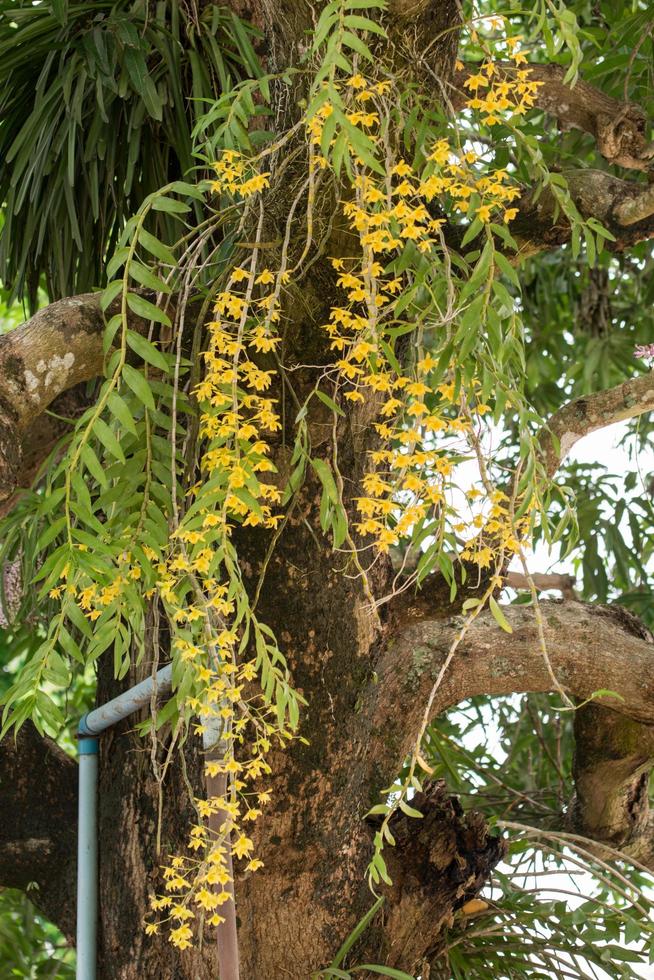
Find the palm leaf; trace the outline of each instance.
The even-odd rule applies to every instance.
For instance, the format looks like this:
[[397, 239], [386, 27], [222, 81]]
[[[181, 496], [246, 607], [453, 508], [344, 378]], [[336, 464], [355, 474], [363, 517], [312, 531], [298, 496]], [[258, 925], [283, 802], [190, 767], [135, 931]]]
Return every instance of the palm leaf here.
[[[25, 297], [33, 309], [40, 284], [44, 286], [52, 299], [104, 285], [104, 265], [128, 217], [137, 210], [145, 197], [167, 182], [188, 175], [194, 165], [191, 134], [206, 100], [214, 100], [257, 69], [253, 30], [216, 5], [207, 4], [198, 16], [173, 0], [157, 4], [153, 15], [142, 0], [96, 0], [92, 3], [45, 3], [34, 5], [23, 0], [0, 0], [0, 196], [6, 217], [0, 233], [0, 258], [5, 286], [13, 297]], [[151, 231], [166, 243], [176, 238], [173, 216], [160, 212], [152, 216]]]

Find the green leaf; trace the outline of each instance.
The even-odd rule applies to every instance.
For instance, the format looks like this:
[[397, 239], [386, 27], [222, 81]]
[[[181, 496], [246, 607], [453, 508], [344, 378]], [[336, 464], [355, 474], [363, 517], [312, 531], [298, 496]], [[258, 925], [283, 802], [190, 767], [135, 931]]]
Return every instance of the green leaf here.
[[512, 633], [513, 629], [507, 620], [504, 614], [492, 595], [489, 599], [489, 607], [494, 619], [503, 630], [508, 633]]
[[345, 26], [361, 31], [369, 31], [385, 38], [387, 37], [386, 31], [381, 26], [370, 19], [370, 18], [359, 15], [348, 15], [342, 20]]
[[136, 261], [131, 261], [129, 268], [129, 275], [143, 286], [156, 292], [160, 292], [168, 294], [171, 292], [171, 286], [165, 282], [140, 263]]
[[412, 976], [400, 970], [394, 968], [368, 964], [363, 964], [354, 968], [350, 972], [371, 972], [386, 977], [391, 978], [391, 980], [416, 980]]
[[336, 549], [340, 548], [343, 543], [346, 539], [348, 534], [348, 523], [345, 509], [342, 505], [335, 507], [332, 516], [333, 547]]
[[120, 328], [122, 331], [123, 323], [123, 319], [121, 314], [116, 314], [111, 317], [106, 326], [103, 335], [103, 350], [104, 354], [107, 354], [113, 345], [116, 334]]
[[130, 253], [130, 248], [126, 246], [117, 249], [107, 266], [107, 276], [111, 280], [119, 268], [124, 265]]
[[424, 815], [419, 811], [407, 804], [404, 799], [400, 799], [399, 804], [399, 808], [407, 815], [417, 819], [423, 819]]
[[137, 436], [137, 431], [135, 423], [130, 410], [123, 398], [114, 391], [109, 394], [107, 405], [110, 412], [121, 424], [125, 430]]
[[520, 282], [515, 268], [511, 264], [503, 253], [495, 250], [494, 257], [494, 261], [500, 270], [515, 286], [519, 288]]
[[330, 501], [337, 506], [341, 506], [341, 501], [331, 469], [328, 463], [321, 459], [311, 459], [311, 466], [317, 474]]
[[356, 35], [349, 31], [344, 31], [342, 37], [342, 43], [356, 52], [367, 61], [374, 62], [374, 56], [370, 49], [357, 34]]
[[124, 58], [126, 67], [135, 92], [140, 95], [150, 116], [157, 121], [162, 121], [162, 104], [154, 84], [149, 74], [145, 59], [141, 51], [133, 47], [126, 47], [124, 51]]
[[36, 545], [36, 552], [43, 551], [65, 527], [67, 522], [65, 517], [60, 517], [46, 527], [37, 540]]
[[83, 462], [91, 474], [101, 486], [106, 487], [108, 484], [105, 472], [96, 455], [91, 446], [87, 443], [81, 448], [80, 456]]
[[617, 692], [609, 689], [599, 689], [591, 693], [589, 700], [600, 698], [611, 698], [615, 699], [624, 703], [625, 700], [624, 697]]
[[191, 209], [189, 205], [184, 202], [161, 195], [154, 198], [152, 205], [153, 210], [175, 214], [183, 214], [188, 213]]
[[159, 370], [166, 372], [168, 371], [168, 364], [166, 359], [162, 353], [155, 347], [153, 343], [134, 331], [127, 330], [127, 342], [130, 348], [143, 360]]
[[347, 955], [367, 928], [377, 913], [382, 907], [385, 901], [384, 897], [380, 897], [363, 916], [343, 943], [339, 949], [330, 965], [329, 969], [334, 970], [339, 967]]
[[174, 267], [176, 263], [175, 257], [168, 247], [166, 246], [153, 235], [144, 228], [141, 228], [138, 235], [138, 241], [148, 252], [165, 264]]
[[51, 0], [52, 7], [54, 15], [57, 20], [61, 25], [65, 25], [67, 23], [68, 15], [68, 0]]
[[318, 389], [316, 389], [315, 394], [328, 408], [340, 417], [345, 417], [345, 412], [325, 393]]
[[93, 426], [93, 432], [110, 454], [124, 464], [125, 458], [123, 451], [115, 435], [103, 419], [97, 418]]
[[137, 294], [129, 292], [127, 296], [127, 304], [132, 311], [139, 316], [147, 320], [153, 320], [171, 328], [171, 321], [167, 314], [157, 306]]
[[388, 885], [392, 885], [392, 881], [388, 873], [386, 863], [381, 853], [377, 851], [372, 858], [371, 865], [383, 881]]
[[122, 279], [111, 281], [102, 294], [100, 304], [102, 311], [105, 312], [112, 302], [122, 291], [124, 283]]

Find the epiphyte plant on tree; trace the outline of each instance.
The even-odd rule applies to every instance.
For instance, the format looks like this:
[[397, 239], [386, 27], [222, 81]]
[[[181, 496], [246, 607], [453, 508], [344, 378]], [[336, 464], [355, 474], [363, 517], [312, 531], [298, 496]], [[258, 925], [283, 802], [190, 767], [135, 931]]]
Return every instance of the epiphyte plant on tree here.
[[[153, 949], [162, 933], [187, 964], [203, 962], [204, 932], [233, 913], [228, 855], [236, 857], [238, 903], [246, 976], [275, 975], [283, 951], [258, 949], [254, 936], [272, 927], [255, 880], [287, 874], [269, 841], [302, 839], [305, 884], [293, 893], [291, 918], [316, 894], [310, 877], [321, 863], [339, 901], [327, 901], [311, 944], [296, 934], [291, 941], [292, 975], [343, 975], [335, 937], [364, 922], [354, 939], [378, 954], [391, 977], [443, 956], [442, 935], [454, 911], [475, 895], [502, 853], [501, 841], [477, 825], [460, 880], [424, 900], [439, 924], [431, 938], [402, 934], [403, 868], [421, 817], [456, 826], [460, 815], [433, 790], [429, 727], [435, 715], [465, 695], [554, 690], [563, 716], [602, 706], [629, 703], [632, 720], [643, 710], [617, 669], [579, 668], [573, 680], [524, 558], [535, 536], [556, 544], [575, 523], [571, 494], [552, 480], [563, 458], [584, 432], [649, 410], [651, 381], [646, 375], [561, 409], [547, 425], [530, 397], [520, 265], [541, 249], [568, 243], [572, 260], [596, 264], [623, 234], [629, 244], [649, 236], [649, 190], [601, 171], [560, 173], [534, 135], [555, 91], [571, 94], [582, 57], [574, 16], [546, 2], [521, 29], [514, 18], [422, 6], [411, 28], [403, 4], [334, 0], [315, 14], [299, 10], [289, 50], [271, 25], [264, 67], [227, 89], [194, 119], [200, 178], [184, 172], [148, 194], [115, 234], [104, 292], [62, 305], [47, 349], [48, 311], [22, 329], [41, 330], [40, 360], [23, 366], [29, 396], [9, 414], [1, 485], [11, 507], [3, 527], [4, 557], [21, 561], [25, 589], [16, 617], [39, 617], [44, 632], [5, 696], [4, 727], [57, 731], [65, 722], [54, 688], [68, 688], [74, 671], [109, 660], [116, 681], [173, 660], [174, 697], [146, 725], [159, 804], [137, 907]], [[73, 407], [74, 425], [28, 496], [12, 497], [22, 480], [21, 436], [58, 394], [99, 375], [104, 380]], [[649, 149], [635, 111], [589, 96], [583, 111], [565, 102], [566, 122], [591, 132], [608, 163], [645, 170]], [[338, 644], [307, 596], [302, 557], [310, 543], [321, 552], [312, 578], [350, 620]], [[513, 612], [497, 603], [510, 559], [522, 565], [532, 606]], [[186, 830], [166, 831], [167, 777], [178, 766], [185, 795]], [[204, 764], [207, 781], [219, 780], [220, 791], [204, 796], [195, 736], [219, 724], [222, 750]], [[287, 823], [291, 786], [309, 787], [321, 772], [330, 788], [316, 794], [306, 816]], [[513, 666], [484, 665], [484, 629], [518, 650]], [[555, 56], [568, 44], [568, 68], [529, 61], [542, 36]], [[365, 911], [382, 889], [389, 934]], [[389, 705], [405, 702], [412, 684], [410, 723], [400, 730]], [[348, 801], [324, 828], [328, 799], [337, 786]], [[302, 627], [288, 629], [276, 602], [296, 610], [299, 593]], [[471, 650], [478, 666], [476, 683], [456, 687]], [[19, 330], [0, 350], [0, 363], [22, 354]], [[461, 487], [461, 464], [473, 459], [479, 479]], [[432, 603], [442, 611], [439, 638], [426, 627]], [[350, 719], [335, 735], [328, 723], [338, 709]], [[315, 695], [328, 661], [328, 700]], [[635, 626], [632, 656], [647, 656]], [[501, 425], [507, 436], [500, 454], [492, 446]], [[332, 685], [354, 663], [347, 685]], [[584, 632], [574, 609], [568, 627]]]

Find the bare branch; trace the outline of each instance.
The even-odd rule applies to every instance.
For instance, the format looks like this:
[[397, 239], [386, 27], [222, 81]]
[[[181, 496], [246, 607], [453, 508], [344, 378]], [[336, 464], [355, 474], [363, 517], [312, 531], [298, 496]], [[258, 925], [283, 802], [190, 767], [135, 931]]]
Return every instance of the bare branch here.
[[[569, 695], [585, 700], [599, 690], [615, 691], [619, 697], [604, 697], [597, 702], [641, 723], [654, 724], [654, 642], [644, 637], [638, 620], [621, 607], [595, 606], [573, 601], [541, 601], [545, 639], [552, 667], [559, 682]], [[378, 731], [385, 744], [394, 745], [400, 762], [416, 738], [426, 699], [454, 640], [465, 621], [464, 615], [442, 619], [424, 618], [424, 606], [417, 603], [415, 611], [407, 607], [404, 621], [397, 624], [376, 667], [376, 676], [365, 708], [371, 731]], [[482, 612], [468, 630], [434, 700], [433, 716], [474, 695], [498, 696], [513, 693], [552, 691], [552, 679], [542, 656], [533, 606], [502, 606], [513, 633], [509, 636], [500, 629], [489, 611]], [[368, 748], [372, 760], [379, 748], [373, 737]]]
[[[564, 173], [571, 199], [583, 219], [595, 218], [609, 231], [615, 240], [605, 243], [608, 250], [620, 252], [654, 236], [654, 196], [646, 185], [632, 181], [625, 181], [599, 170], [587, 168]], [[545, 187], [539, 194], [528, 190], [516, 203], [518, 214], [508, 227], [519, 245], [518, 259], [523, 258], [544, 250], [558, 247], [569, 242], [572, 234], [570, 223], [549, 187]]]
[[[622, 102], [612, 98], [594, 86], [580, 79], [572, 87], [563, 81], [566, 69], [562, 66], [553, 64], [528, 66], [529, 80], [541, 83], [536, 93], [534, 104], [557, 119], [561, 130], [579, 129], [592, 135], [602, 156], [611, 163], [626, 168], [644, 171], [650, 169], [654, 148], [648, 139], [647, 115], [641, 107], [632, 103]], [[479, 65], [468, 64], [456, 73], [454, 79], [455, 90], [451, 102], [456, 109], [461, 108], [469, 97], [464, 88], [466, 79], [479, 71]], [[498, 71], [512, 79], [520, 69], [508, 62], [495, 65]]]
[[586, 435], [617, 422], [633, 418], [654, 409], [654, 372], [649, 372], [611, 388], [578, 398], [565, 405], [550, 418], [547, 427], [547, 431], [543, 438], [543, 453], [547, 474], [553, 475], [575, 444]]
[[[573, 575], [554, 573], [532, 573], [531, 578], [538, 590], [558, 590], [567, 598], [575, 598], [574, 588], [575, 580]], [[516, 590], [530, 590], [530, 585], [526, 575], [520, 572], [508, 571], [504, 578], [505, 585]]]
[[615, 207], [614, 212], [617, 219], [621, 225], [628, 227], [649, 218], [654, 212], [654, 188], [650, 184], [640, 193], [636, 196], [625, 200]]

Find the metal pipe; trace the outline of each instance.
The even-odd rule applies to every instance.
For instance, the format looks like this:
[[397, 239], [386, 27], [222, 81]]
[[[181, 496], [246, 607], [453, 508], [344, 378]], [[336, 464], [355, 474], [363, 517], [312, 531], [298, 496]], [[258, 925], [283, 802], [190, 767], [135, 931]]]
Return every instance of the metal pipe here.
[[105, 704], [84, 715], [79, 723], [78, 734], [82, 736], [97, 735], [150, 702], [154, 688], [163, 693], [170, 689], [172, 674], [172, 665], [170, 664], [158, 671], [154, 677], [150, 676]]
[[103, 705], [83, 716], [78, 725], [78, 741], [79, 763], [77, 901], [77, 957], [76, 980], [95, 980], [97, 957], [97, 907], [98, 903], [97, 884], [98, 877], [97, 806], [98, 740], [96, 736], [150, 702], [154, 692], [167, 692], [172, 684], [172, 665], [168, 665], [150, 677]]
[[96, 980], [97, 887], [97, 802], [98, 739], [93, 737], [81, 738], [78, 745], [79, 757], [77, 896], [77, 963], [76, 974], [77, 980]]
[[[230, 899], [222, 909], [223, 922], [217, 926], [216, 933], [218, 956], [219, 980], [239, 980], [240, 976], [239, 951], [237, 929], [231, 833], [227, 833], [224, 841], [225, 851], [225, 867], [230, 879], [221, 887], [230, 894]], [[223, 760], [225, 753], [225, 746], [221, 744], [224, 723], [218, 715], [203, 715], [201, 720], [203, 725], [203, 745], [206, 761]], [[220, 773], [214, 776], [206, 775], [206, 783], [207, 797], [224, 797], [227, 790], [227, 774]], [[208, 821], [209, 828], [217, 838], [220, 834], [221, 828], [228, 818], [228, 814], [222, 810], [209, 814]]]
[[[240, 972], [234, 884], [231, 835], [227, 834], [224, 844], [226, 849], [224, 863], [225, 869], [229, 875], [229, 880], [221, 887], [230, 894], [230, 899], [221, 909], [224, 921], [217, 926], [216, 935], [218, 954], [219, 980], [239, 980]], [[227, 788], [227, 774], [220, 774], [214, 777], [206, 776], [207, 796], [224, 796]], [[209, 815], [208, 820], [209, 829], [217, 836], [228, 815], [223, 811], [218, 811]]]

